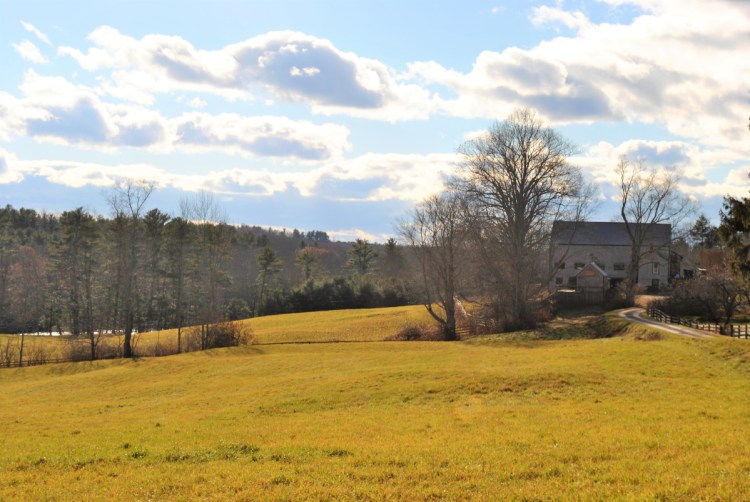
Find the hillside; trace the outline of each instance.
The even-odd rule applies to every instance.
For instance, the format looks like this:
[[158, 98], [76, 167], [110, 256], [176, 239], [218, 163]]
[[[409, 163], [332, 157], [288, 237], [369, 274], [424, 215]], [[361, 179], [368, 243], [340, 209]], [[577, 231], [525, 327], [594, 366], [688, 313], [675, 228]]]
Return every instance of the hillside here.
[[152, 359], [54, 365], [1, 371], [0, 499], [335, 499], [544, 499], [555, 498], [740, 499], [750, 490], [750, 436], [744, 432], [750, 417], [750, 345], [741, 340], [693, 340], [649, 334], [638, 328], [611, 339], [540, 341], [494, 337], [457, 343], [395, 342], [248, 346]]

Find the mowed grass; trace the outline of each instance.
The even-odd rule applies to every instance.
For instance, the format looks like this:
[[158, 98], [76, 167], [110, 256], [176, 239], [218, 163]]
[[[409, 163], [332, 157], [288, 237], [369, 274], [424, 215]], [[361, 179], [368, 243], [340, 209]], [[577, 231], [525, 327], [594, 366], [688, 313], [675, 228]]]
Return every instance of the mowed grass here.
[[643, 328], [621, 330], [617, 338], [552, 341], [487, 337], [461, 342], [389, 342], [252, 346], [130, 361], [103, 361], [0, 370], [0, 500], [162, 500], [166, 499], [267, 500], [396, 499], [400, 500], [613, 499], [643, 500], [744, 499], [750, 491], [750, 347], [746, 340], [677, 338], [669, 335], [650, 336]]

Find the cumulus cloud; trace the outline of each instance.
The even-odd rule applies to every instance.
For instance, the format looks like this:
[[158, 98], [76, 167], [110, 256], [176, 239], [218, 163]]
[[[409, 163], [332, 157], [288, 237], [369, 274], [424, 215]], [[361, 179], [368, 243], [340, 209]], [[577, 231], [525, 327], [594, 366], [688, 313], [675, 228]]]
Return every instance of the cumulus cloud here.
[[88, 36], [94, 46], [85, 51], [70, 47], [60, 47], [58, 53], [72, 57], [83, 68], [90, 71], [110, 70], [112, 75], [102, 87], [123, 97], [133, 93], [133, 99], [144, 100], [138, 92], [166, 92], [176, 90], [197, 90], [219, 94], [232, 99], [250, 99], [257, 93], [266, 93], [280, 100], [305, 103], [321, 114], [343, 113], [394, 120], [427, 116], [431, 108], [429, 92], [416, 85], [402, 83], [384, 63], [339, 50], [330, 41], [296, 32], [273, 32], [213, 51], [200, 50], [178, 36], [148, 35], [139, 40], [125, 35], [110, 27], [100, 27]]
[[328, 123], [320, 124], [273, 116], [245, 116], [227, 113], [216, 115], [195, 112], [187, 113], [171, 118], [163, 117], [158, 111], [132, 104], [115, 104], [104, 102], [93, 89], [72, 84], [62, 77], [46, 77], [29, 70], [21, 87], [24, 97], [18, 98], [0, 92], [0, 135], [6, 137], [13, 133], [23, 132], [39, 140], [111, 150], [121, 147], [141, 148], [163, 153], [174, 151], [217, 151], [231, 154], [319, 161], [341, 156], [350, 146], [348, 139], [349, 130], [343, 126]]
[[[589, 147], [578, 156], [571, 159], [574, 164], [580, 166], [590, 179], [611, 191], [611, 187], [618, 185], [617, 168], [620, 159], [624, 157], [633, 161], [641, 160], [650, 168], [675, 172], [682, 180], [679, 188], [686, 194], [696, 196], [723, 196], [729, 194], [746, 196], [749, 186], [747, 176], [750, 166], [744, 156], [730, 149], [703, 148], [693, 143], [678, 141], [629, 140], [616, 145], [603, 141]], [[726, 165], [739, 165], [743, 167], [727, 170]]]
[[48, 60], [34, 43], [28, 40], [25, 40], [17, 44], [15, 43], [11, 45], [22, 58], [36, 64], [44, 64], [48, 62]]
[[455, 97], [440, 99], [440, 109], [455, 116], [498, 118], [519, 106], [533, 106], [555, 124], [621, 120], [662, 125], [675, 136], [697, 139], [708, 145], [737, 148], [745, 142], [748, 84], [737, 76], [750, 73], [750, 63], [744, 43], [750, 35], [750, 5], [729, 0], [713, 2], [671, 0], [655, 1], [605, 0], [614, 7], [629, 4], [642, 8], [640, 13], [624, 24], [594, 23], [580, 12], [567, 10], [559, 2], [555, 7], [541, 6], [533, 10], [532, 21], [537, 24], [557, 23], [576, 29], [576, 34], [544, 41], [529, 49], [511, 47], [499, 52], [485, 51], [478, 56], [470, 72], [464, 73], [445, 68], [435, 62], [412, 63], [409, 68], [410, 77], [446, 87], [455, 93]]

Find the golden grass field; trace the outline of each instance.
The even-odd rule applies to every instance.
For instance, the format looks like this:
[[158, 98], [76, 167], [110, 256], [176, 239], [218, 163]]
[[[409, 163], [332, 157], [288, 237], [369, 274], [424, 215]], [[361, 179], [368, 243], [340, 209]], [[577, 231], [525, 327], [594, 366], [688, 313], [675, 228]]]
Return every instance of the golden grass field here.
[[[86, 362], [0, 370], [0, 500], [433, 500], [744, 500], [750, 492], [750, 343], [734, 339], [689, 339], [628, 326], [612, 318], [601, 321], [619, 334], [614, 338], [574, 339], [575, 323], [560, 325], [563, 340], [549, 340], [555, 331], [476, 338], [461, 342], [385, 342], [247, 346], [158, 358]], [[366, 328], [346, 330], [347, 313], [301, 315], [288, 325], [291, 336], [304, 338], [307, 325], [312, 339], [335, 338], [333, 330], [360, 336]], [[256, 340], [285, 338], [284, 321], [267, 318], [253, 320]], [[370, 317], [353, 317], [353, 325], [382, 322], [373, 310]]]
[[[244, 320], [239, 322], [253, 333], [254, 342], [260, 344], [302, 342], [358, 341], [382, 341], [396, 334], [407, 325], [429, 325], [432, 320], [422, 305], [378, 309], [357, 309], [268, 316]], [[33, 359], [43, 349], [48, 359], [68, 358], [71, 344], [87, 347], [88, 341], [84, 339], [73, 340], [68, 337], [41, 335], [25, 336], [25, 360]], [[156, 352], [177, 353], [177, 329], [163, 330], [133, 335], [133, 342], [135, 354], [151, 354]], [[18, 336], [0, 334], [0, 353], [8, 340], [17, 354], [20, 340]], [[99, 342], [101, 346], [119, 347], [122, 342], [119, 336], [103, 336]], [[182, 338], [183, 350], [187, 346], [186, 339]], [[183, 337], [188, 337], [187, 329], [183, 329]]]

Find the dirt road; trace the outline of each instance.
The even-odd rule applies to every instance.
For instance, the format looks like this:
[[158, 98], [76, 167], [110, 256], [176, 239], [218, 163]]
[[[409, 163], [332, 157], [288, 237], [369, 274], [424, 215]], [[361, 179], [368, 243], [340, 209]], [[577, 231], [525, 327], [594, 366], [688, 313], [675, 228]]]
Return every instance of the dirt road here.
[[645, 309], [636, 307], [634, 308], [625, 309], [617, 313], [618, 316], [629, 321], [643, 324], [683, 336], [694, 338], [711, 338], [715, 336], [703, 331], [679, 325], [657, 322], [647, 318], [641, 317]]

